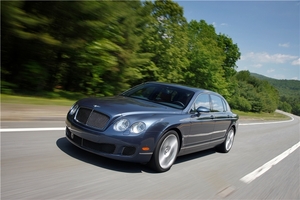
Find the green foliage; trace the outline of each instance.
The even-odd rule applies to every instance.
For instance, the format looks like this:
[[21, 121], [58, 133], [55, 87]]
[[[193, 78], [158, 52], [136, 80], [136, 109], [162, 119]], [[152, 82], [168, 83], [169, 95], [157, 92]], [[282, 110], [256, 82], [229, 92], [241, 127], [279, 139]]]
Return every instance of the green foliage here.
[[[215, 28], [202, 20], [198, 22], [193, 20], [189, 24], [183, 14], [183, 8], [171, 0], [163, 0], [161, 1], [77, 1], [73, 2], [63, 1], [5, 1], [1, 3], [2, 27], [2, 57], [1, 70], [2, 86], [1, 91], [7, 93], [20, 92], [34, 94], [40, 94], [44, 92], [54, 97], [57, 93], [53, 93], [57, 88], [74, 93], [80, 93], [86, 96], [106, 96], [118, 94], [132, 86], [145, 81], [158, 81], [180, 83], [212, 90], [220, 93], [226, 97], [234, 108], [247, 111], [262, 112], [272, 112], [278, 107], [278, 92], [266, 82], [250, 76], [249, 72], [240, 72], [236, 74], [236, 62], [240, 57], [239, 48], [230, 37], [216, 33]], [[292, 100], [288, 98], [287, 103], [291, 105]], [[292, 108], [297, 112], [298, 107]], [[281, 104], [287, 109], [287, 105]]]
[[266, 112], [270, 113], [274, 112], [277, 108], [279, 103], [279, 95], [277, 90], [266, 81], [259, 80], [251, 75], [249, 71], [240, 71], [235, 75], [238, 85], [236, 88], [235, 97], [229, 100], [232, 107], [239, 110], [243, 111], [262, 112]]
[[269, 82], [273, 87], [277, 89], [280, 97], [280, 100], [278, 108], [287, 112], [290, 112], [296, 115], [300, 115], [299, 109], [298, 108], [300, 100], [300, 81], [296, 80], [279, 80], [266, 77], [258, 74], [252, 73], [251, 74], [251, 75], [261, 80], [263, 80]]
[[294, 105], [292, 109], [292, 113], [296, 115], [300, 116], [300, 103], [298, 103]]
[[298, 80], [280, 80], [266, 77], [258, 74], [252, 73], [251, 74], [251, 75], [259, 79], [268, 81], [268, 82], [276, 88], [279, 92], [281, 97], [283, 96], [290, 97], [300, 97], [300, 81]]
[[292, 109], [292, 107], [289, 103], [285, 102], [279, 102], [279, 104], [278, 109], [283, 110], [283, 111], [291, 113]]
[[185, 79], [187, 84], [207, 89], [213, 90], [220, 93], [228, 98], [232, 95], [233, 89], [236, 83], [231, 81], [231, 77], [236, 73], [235, 69], [236, 67], [235, 62], [239, 59], [240, 55], [239, 49], [236, 44], [233, 44], [232, 40], [224, 35], [217, 35], [213, 26], [207, 24], [204, 20], [198, 21], [192, 20], [188, 26], [188, 33], [190, 39], [188, 45], [189, 50], [188, 55], [188, 59], [190, 60], [190, 64], [185, 73], [186, 77]]
[[17, 88], [17, 85], [1, 80], [1, 94], [13, 94]]
[[187, 52], [187, 44], [188, 40], [186, 30], [187, 22], [183, 15], [183, 10], [177, 3], [167, 0], [153, 2], [149, 1], [145, 1], [145, 11], [147, 11], [149, 15], [148, 20], [145, 26], [145, 33], [142, 40], [141, 47], [141, 51], [153, 54], [150, 62], [146, 65], [143, 71], [144, 75], [143, 81], [147, 81], [152, 80], [152, 81], [173, 82], [175, 83], [184, 82], [183, 70], [186, 69], [189, 63], [186, 56]]
[[[45, 88], [47, 77], [48, 74], [43, 67], [34, 61], [30, 61], [29, 63], [24, 65], [17, 77], [19, 89], [28, 91], [32, 91], [36, 92], [41, 91]], [[24, 77], [28, 77], [29, 78], [24, 78]]]
[[231, 104], [233, 109], [236, 109], [241, 111], [248, 112], [252, 110], [252, 107], [250, 103], [245, 97], [239, 96], [234, 96], [231, 100]]

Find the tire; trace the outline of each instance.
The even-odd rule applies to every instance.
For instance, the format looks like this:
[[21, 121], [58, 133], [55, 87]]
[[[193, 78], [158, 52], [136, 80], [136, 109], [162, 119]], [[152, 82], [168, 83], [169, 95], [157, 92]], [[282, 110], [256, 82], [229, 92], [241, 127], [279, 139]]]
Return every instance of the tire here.
[[169, 170], [172, 166], [176, 159], [178, 153], [179, 147], [179, 139], [178, 135], [176, 131], [172, 130], [163, 135], [163, 136], [159, 141], [155, 149], [151, 159], [149, 163], [150, 167], [154, 169], [155, 171], [160, 172], [164, 172]]
[[228, 153], [231, 149], [233, 145], [235, 134], [235, 130], [232, 126], [227, 133], [225, 141], [221, 144], [218, 146], [217, 147], [217, 151], [221, 152], [222, 153]]

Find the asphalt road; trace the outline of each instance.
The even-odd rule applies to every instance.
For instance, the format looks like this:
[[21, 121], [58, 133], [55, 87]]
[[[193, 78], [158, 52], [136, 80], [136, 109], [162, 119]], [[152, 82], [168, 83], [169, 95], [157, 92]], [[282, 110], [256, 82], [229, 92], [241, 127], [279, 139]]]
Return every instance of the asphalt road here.
[[[2, 122], [1, 127], [1, 199], [110, 199], [300, 199], [300, 150], [299, 146], [300, 136], [300, 122], [299, 117], [293, 116], [294, 120], [282, 123], [260, 124], [252, 124], [242, 123], [238, 131], [233, 148], [228, 154], [217, 153], [213, 149], [178, 158], [171, 170], [165, 173], [156, 173], [141, 164], [129, 163], [107, 159], [84, 151], [74, 146], [67, 141], [64, 135], [64, 121], [31, 121], [25, 122], [20, 121]], [[15, 128], [53, 128], [51, 129], [17, 129]]]

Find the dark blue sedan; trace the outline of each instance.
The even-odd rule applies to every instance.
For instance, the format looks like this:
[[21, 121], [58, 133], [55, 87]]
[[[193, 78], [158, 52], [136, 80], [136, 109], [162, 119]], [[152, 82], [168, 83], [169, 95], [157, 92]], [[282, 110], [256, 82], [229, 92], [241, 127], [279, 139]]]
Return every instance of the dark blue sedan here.
[[226, 100], [220, 95], [211, 91], [174, 84], [161, 83], [157, 82], [148, 82], [137, 86], [117, 96], [100, 98], [87, 98], [77, 101], [68, 112], [66, 120], [66, 136], [69, 141], [75, 145], [87, 151], [106, 157], [119, 160], [143, 163], [147, 163], [155, 170], [161, 172], [169, 170], [173, 164], [177, 156], [183, 155], [215, 147], [218, 151], [228, 153], [232, 147], [234, 139], [238, 126], [238, 116], [232, 112]]

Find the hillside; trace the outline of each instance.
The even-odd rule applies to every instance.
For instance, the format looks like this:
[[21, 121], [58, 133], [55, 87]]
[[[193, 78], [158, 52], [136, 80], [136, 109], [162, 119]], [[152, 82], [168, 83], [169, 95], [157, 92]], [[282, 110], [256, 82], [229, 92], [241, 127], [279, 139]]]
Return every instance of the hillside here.
[[276, 88], [279, 92], [280, 96], [293, 97], [299, 97], [300, 99], [300, 81], [298, 80], [280, 80], [267, 77], [259, 74], [253, 73], [251, 73], [251, 76], [253, 76], [261, 80], [265, 80], [267, 81]]

